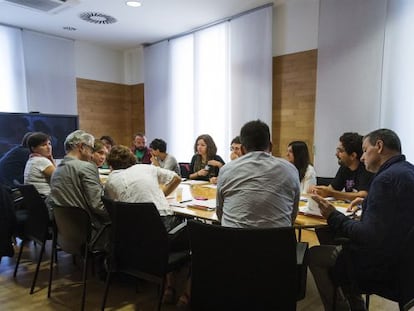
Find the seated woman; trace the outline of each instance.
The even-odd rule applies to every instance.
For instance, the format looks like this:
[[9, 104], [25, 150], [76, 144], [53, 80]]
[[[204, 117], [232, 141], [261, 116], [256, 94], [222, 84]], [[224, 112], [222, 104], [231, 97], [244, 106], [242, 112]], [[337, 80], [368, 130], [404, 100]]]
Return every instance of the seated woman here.
[[194, 149], [195, 153], [191, 160], [190, 167], [190, 172], [189, 177], [190, 179], [210, 181], [214, 182], [219, 173], [219, 169], [225, 164], [224, 160], [218, 155], [216, 154], [217, 148], [211, 136], [207, 134], [203, 134], [198, 137], [195, 142]]
[[48, 196], [50, 192], [50, 179], [56, 167], [56, 165], [52, 155], [52, 148], [50, 136], [41, 132], [35, 132], [29, 136], [27, 143], [29, 149], [31, 153], [25, 167], [24, 174], [24, 184], [33, 184], [39, 193], [44, 196]]
[[311, 186], [316, 185], [316, 173], [313, 167], [310, 162], [310, 158], [308, 148], [305, 142], [301, 141], [294, 141], [290, 143], [289, 142], [287, 156], [288, 161], [295, 165], [298, 170], [299, 174], [301, 193], [308, 193]]
[[[107, 150], [107, 155], [108, 155], [114, 145], [116, 144], [114, 140], [111, 136], [105, 135], [103, 136], [101, 136], [100, 140], [103, 143]], [[100, 167], [104, 169], [109, 169], [109, 166], [107, 162], [105, 161]]]
[[108, 150], [104, 143], [100, 140], [99, 139], [95, 139], [94, 144], [94, 146], [92, 154], [92, 161], [96, 164], [98, 168], [100, 168], [105, 164], [107, 155], [108, 154]]

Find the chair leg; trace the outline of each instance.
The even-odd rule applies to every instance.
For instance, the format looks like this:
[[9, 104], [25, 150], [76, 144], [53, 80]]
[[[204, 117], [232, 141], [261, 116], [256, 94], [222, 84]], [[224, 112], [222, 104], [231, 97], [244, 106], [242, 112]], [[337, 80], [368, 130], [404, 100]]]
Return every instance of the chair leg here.
[[[50, 298], [51, 294], [51, 290], [53, 275], [53, 267], [54, 259], [57, 264], [57, 244], [55, 235], [54, 234], [52, 241], [52, 246], [50, 263], [49, 274], [49, 280], [47, 297]], [[56, 259], [54, 258], [55, 256], [56, 258]]]
[[101, 307], [101, 310], [104, 311], [106, 304], [107, 297], [108, 295], [109, 289], [111, 278], [112, 273], [111, 272], [111, 264], [110, 262], [107, 274], [103, 299]]
[[36, 282], [39, 270], [45, 248], [46, 241], [43, 241], [37, 264], [34, 277], [32, 282], [31, 291], [30, 289], [30, 294], [34, 294], [33, 293]]
[[365, 306], [367, 311], [369, 310], [370, 298], [370, 294], [366, 294], [365, 301]]
[[88, 267], [89, 261], [88, 255], [88, 251], [86, 248], [85, 252], [85, 256], [83, 264], [84, 264], [83, 269], [83, 289], [81, 306], [81, 310], [84, 311], [85, 306], [86, 294], [86, 284]]
[[161, 309], [163, 296], [165, 288], [165, 276], [161, 281], [160, 285], [159, 286], [159, 291], [158, 295], [159, 297], [158, 301], [157, 310], [160, 311]]
[[13, 276], [14, 278], [16, 277], [18, 268], [20, 261], [23, 249], [25, 241], [26, 240], [22, 240], [20, 246], [18, 257], [16, 263]]

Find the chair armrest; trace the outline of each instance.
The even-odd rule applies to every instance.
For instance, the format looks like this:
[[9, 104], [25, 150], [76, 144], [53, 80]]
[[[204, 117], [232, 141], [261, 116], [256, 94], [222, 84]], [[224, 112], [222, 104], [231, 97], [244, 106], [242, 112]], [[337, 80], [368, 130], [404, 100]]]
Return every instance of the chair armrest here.
[[102, 234], [106, 229], [107, 228], [111, 226], [111, 222], [107, 222], [103, 223], [96, 235], [93, 238], [89, 244], [90, 247], [93, 248], [98, 240], [101, 236]]
[[172, 229], [167, 233], [170, 235], [174, 235], [181, 231], [182, 230], [187, 226], [187, 221], [185, 221], [181, 223]]

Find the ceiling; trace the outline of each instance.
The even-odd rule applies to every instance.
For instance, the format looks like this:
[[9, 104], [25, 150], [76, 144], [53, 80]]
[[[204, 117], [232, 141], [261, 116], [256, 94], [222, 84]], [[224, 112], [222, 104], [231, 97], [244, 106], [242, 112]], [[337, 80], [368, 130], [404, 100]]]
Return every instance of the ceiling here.
[[[142, 44], [155, 42], [196, 28], [213, 22], [257, 7], [268, 3], [281, 4], [284, 0], [141, 0], [142, 6], [137, 8], [126, 6], [126, 0], [0, 0], [0, 24], [8, 25], [73, 39], [92, 42], [101, 45], [120, 50], [137, 47]], [[116, 22], [112, 24], [97, 24], [84, 21], [78, 16], [86, 12], [99, 13], [116, 18]], [[17, 1], [21, 3], [46, 3], [66, 2], [52, 11], [43, 11], [16, 4], [10, 1]], [[97, 18], [92, 17], [95, 21], [104, 20], [101, 16]], [[71, 27], [77, 30], [66, 30], [62, 27]]]

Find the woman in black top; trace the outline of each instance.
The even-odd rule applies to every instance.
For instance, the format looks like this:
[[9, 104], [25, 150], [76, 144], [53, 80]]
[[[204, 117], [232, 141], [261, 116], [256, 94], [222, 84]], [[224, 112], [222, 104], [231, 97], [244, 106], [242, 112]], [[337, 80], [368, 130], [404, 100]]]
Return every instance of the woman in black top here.
[[203, 134], [198, 137], [197, 138], [194, 145], [194, 150], [195, 154], [192, 158], [190, 165], [190, 171], [189, 178], [197, 180], [204, 180], [208, 181], [212, 178], [218, 176], [219, 169], [226, 163], [223, 160], [220, 156], [216, 154], [217, 148], [211, 136], [207, 134]]

